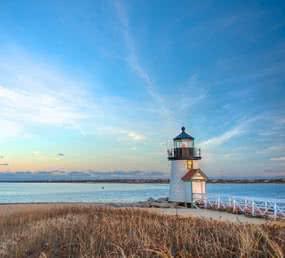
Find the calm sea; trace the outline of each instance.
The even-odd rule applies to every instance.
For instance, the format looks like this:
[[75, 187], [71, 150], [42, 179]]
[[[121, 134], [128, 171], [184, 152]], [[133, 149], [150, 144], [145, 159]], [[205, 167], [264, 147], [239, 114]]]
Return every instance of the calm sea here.
[[[146, 200], [151, 197], [153, 198], [166, 197], [168, 194], [168, 184], [133, 184], [111, 183], [0, 183], [0, 203], [20, 203], [43, 202], [133, 202]], [[258, 197], [285, 199], [285, 184], [207, 184], [207, 191], [210, 193], [214, 193], [227, 195]]]

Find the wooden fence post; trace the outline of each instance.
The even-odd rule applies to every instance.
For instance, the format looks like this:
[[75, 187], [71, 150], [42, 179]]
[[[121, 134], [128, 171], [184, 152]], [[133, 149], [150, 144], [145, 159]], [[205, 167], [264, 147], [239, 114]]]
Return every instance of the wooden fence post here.
[[220, 194], [218, 197], [218, 209], [220, 209]]
[[265, 201], [265, 213], [269, 212], [268, 211], [268, 203], [269, 202]]
[[252, 216], [255, 216], [255, 203], [253, 199], [252, 202]]
[[278, 203], [274, 202], [274, 219], [278, 218], [277, 217], [277, 204]]

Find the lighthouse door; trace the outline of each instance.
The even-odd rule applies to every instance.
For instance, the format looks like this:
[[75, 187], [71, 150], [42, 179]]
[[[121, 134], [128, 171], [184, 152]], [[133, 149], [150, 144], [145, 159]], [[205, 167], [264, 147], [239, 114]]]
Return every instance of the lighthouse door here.
[[204, 193], [203, 181], [192, 181], [192, 185], [193, 193], [199, 194]]

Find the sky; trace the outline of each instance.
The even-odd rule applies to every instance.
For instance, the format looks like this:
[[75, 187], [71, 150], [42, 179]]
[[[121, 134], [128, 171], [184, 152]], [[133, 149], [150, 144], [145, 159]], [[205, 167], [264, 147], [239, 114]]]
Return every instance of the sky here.
[[11, 1], [1, 0], [0, 5], [0, 172], [64, 170], [62, 171], [96, 171], [133, 170], [170, 172], [166, 151], [172, 144], [172, 138], [179, 134], [181, 126], [185, 126], [188, 133], [195, 137], [195, 144], [202, 149], [201, 167], [208, 176], [285, 176], [285, 1], [107, 1]]

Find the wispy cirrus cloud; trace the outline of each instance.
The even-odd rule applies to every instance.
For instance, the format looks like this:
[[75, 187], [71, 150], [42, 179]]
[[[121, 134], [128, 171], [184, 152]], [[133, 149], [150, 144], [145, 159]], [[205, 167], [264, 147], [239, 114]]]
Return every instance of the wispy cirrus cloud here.
[[269, 159], [272, 161], [280, 161], [285, 162], [285, 156], [280, 156], [282, 157], [273, 157]]
[[51, 66], [44, 60], [30, 55], [22, 49], [15, 47], [8, 47], [2, 46], [0, 53], [0, 72], [1, 76], [0, 83], [0, 113], [1, 111], [0, 126], [1, 138], [15, 137], [29, 134], [29, 129], [33, 127], [42, 126], [48, 126], [70, 128], [78, 129], [82, 121], [86, 120], [91, 112], [87, 112], [89, 109], [94, 115], [100, 111], [85, 90], [86, 86], [82, 80], [75, 78], [65, 73], [55, 66]]
[[256, 116], [249, 119], [246, 119], [242, 120], [234, 127], [217, 136], [215, 136], [209, 139], [203, 141], [198, 144], [203, 147], [210, 148], [221, 145], [249, 131], [250, 130], [250, 126], [252, 123], [257, 121], [262, 118], [261, 114], [260, 116]]
[[36, 150], [37, 151], [33, 151], [32, 154], [37, 157], [41, 155], [41, 152]]
[[[29, 136], [35, 127], [52, 127], [75, 130], [84, 135], [95, 134], [108, 134], [112, 133], [114, 137], [122, 135], [122, 131], [131, 140], [140, 140], [145, 139], [145, 136], [135, 130], [122, 116], [118, 119], [118, 114], [125, 114], [124, 109], [134, 110], [131, 104], [114, 96], [98, 94], [93, 90], [102, 86], [98, 85], [92, 85], [92, 91], [89, 87], [88, 82], [62, 71], [59, 67], [52, 65], [45, 61], [29, 54], [22, 49], [9, 47], [4, 51], [0, 51], [0, 111], [1, 115], [0, 120], [0, 139], [4, 140], [10, 138]], [[112, 127], [112, 131], [107, 129]]]
[[149, 73], [141, 64], [138, 57], [134, 39], [131, 34], [130, 30], [129, 19], [126, 9], [122, 1], [118, 0], [114, 2], [114, 3], [118, 18], [122, 35], [124, 39], [128, 52], [127, 61], [129, 65], [136, 75], [141, 79], [144, 84], [145, 88], [147, 92], [154, 102], [160, 114], [163, 118], [167, 120], [171, 120], [171, 112], [167, 107], [164, 99], [161, 94], [159, 94], [154, 82]]
[[283, 125], [284, 123], [285, 125], [285, 117], [282, 117], [277, 120], [278, 123]]
[[58, 153], [57, 152], [56, 157], [55, 159], [59, 161], [64, 159], [65, 158], [65, 154], [63, 153]]
[[240, 135], [245, 132], [244, 125], [237, 125], [236, 127], [232, 128], [229, 130], [220, 135], [216, 136], [201, 142], [200, 143], [199, 145], [202, 147], [206, 146], [208, 148], [221, 145]]
[[260, 149], [255, 152], [258, 154], [269, 154], [281, 152], [285, 152], [285, 146], [281, 145], [272, 145], [274, 146], [265, 147], [267, 148]]
[[17, 88], [12, 89], [4, 86], [0, 86], [0, 103], [2, 112], [2, 118], [11, 119], [21, 122], [25, 122], [29, 121], [31, 123], [49, 124], [54, 125], [67, 126], [76, 124], [86, 117], [86, 114], [82, 113], [76, 106], [65, 102], [64, 98], [62, 98], [56, 94], [56, 91], [52, 92], [38, 91], [39, 92], [24, 90]]
[[24, 134], [24, 129], [22, 125], [18, 122], [12, 120], [8, 120], [1, 118], [0, 119], [0, 140], [3, 139], [11, 138], [21, 136], [25, 135]]
[[[201, 101], [205, 101], [208, 96], [207, 89], [206, 91], [205, 86], [199, 79], [198, 74], [191, 74], [191, 75], [183, 84], [178, 86], [177, 89], [177, 96], [175, 96], [175, 99], [179, 99], [179, 101], [172, 101], [172, 99], [169, 100], [168, 103], [172, 103], [173, 106], [174, 104], [174, 109], [181, 112], [182, 111], [191, 112], [190, 109], [197, 104], [203, 102]], [[173, 96], [170, 97], [173, 98]]]
[[141, 141], [145, 139], [146, 137], [146, 136], [140, 133], [129, 131], [131, 132], [127, 132], [129, 133], [127, 134], [129, 138], [135, 141]]

